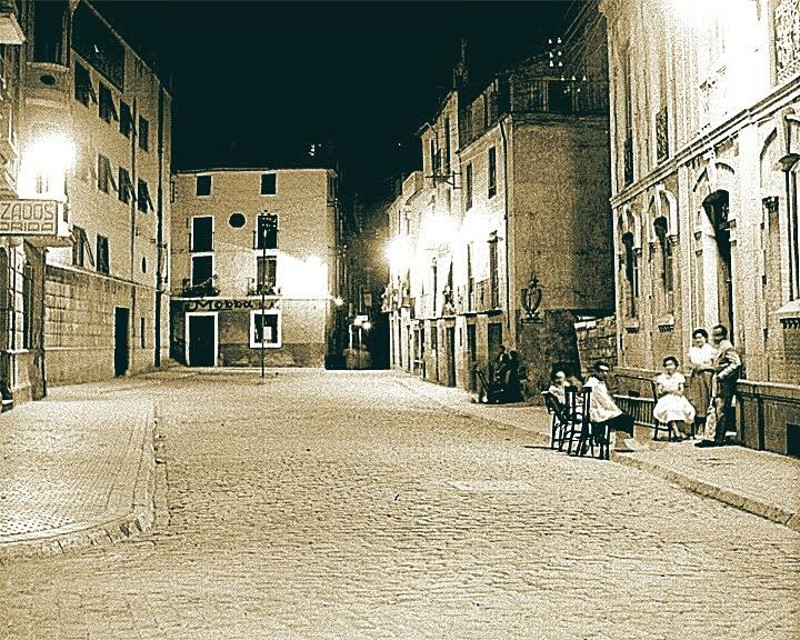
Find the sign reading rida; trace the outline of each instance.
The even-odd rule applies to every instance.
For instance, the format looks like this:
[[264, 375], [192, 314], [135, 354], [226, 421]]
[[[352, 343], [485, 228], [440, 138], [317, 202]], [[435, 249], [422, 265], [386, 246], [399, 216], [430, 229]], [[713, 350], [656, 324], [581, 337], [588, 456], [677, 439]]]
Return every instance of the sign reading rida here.
[[0, 235], [57, 235], [59, 215], [64, 204], [51, 200], [5, 200], [0, 202]]

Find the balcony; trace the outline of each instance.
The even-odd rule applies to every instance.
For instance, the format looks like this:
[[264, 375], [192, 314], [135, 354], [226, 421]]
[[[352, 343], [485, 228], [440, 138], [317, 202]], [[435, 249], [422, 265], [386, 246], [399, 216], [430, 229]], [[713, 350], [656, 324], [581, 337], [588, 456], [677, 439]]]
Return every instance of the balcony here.
[[258, 296], [262, 295], [275, 297], [281, 295], [281, 288], [270, 282], [263, 283], [257, 282], [253, 279], [251, 279], [248, 284], [248, 296]]
[[214, 287], [215, 276], [212, 277], [198, 284], [192, 284], [191, 280], [187, 278], [182, 280], [181, 297], [212, 297], [219, 296], [220, 291], [215, 285]]

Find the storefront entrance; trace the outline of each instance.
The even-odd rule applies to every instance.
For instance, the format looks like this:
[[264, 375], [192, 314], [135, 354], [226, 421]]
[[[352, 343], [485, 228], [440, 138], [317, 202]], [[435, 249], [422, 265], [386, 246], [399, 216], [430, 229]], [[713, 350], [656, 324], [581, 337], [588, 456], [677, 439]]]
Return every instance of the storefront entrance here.
[[217, 346], [216, 342], [217, 330], [217, 314], [195, 313], [188, 313], [187, 318], [187, 343], [188, 347], [187, 362], [188, 366], [197, 366], [212, 367], [216, 365]]

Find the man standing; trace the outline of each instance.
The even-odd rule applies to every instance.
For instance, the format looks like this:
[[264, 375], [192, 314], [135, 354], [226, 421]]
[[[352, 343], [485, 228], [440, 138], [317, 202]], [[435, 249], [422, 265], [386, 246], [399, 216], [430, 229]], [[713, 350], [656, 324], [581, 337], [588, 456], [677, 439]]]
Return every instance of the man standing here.
[[591, 388], [590, 405], [590, 417], [593, 427], [593, 436], [598, 437], [602, 434], [607, 424], [609, 431], [621, 431], [628, 434], [630, 438], [623, 440], [617, 437], [615, 441], [615, 451], [627, 452], [636, 450], [638, 447], [633, 439], [634, 429], [634, 418], [621, 410], [613, 400], [607, 388], [606, 381], [610, 368], [607, 363], [600, 361], [594, 364], [594, 372], [584, 384], [584, 388]]
[[[707, 422], [707, 428], [703, 440], [694, 446], [701, 447], [719, 446], [724, 444], [726, 432], [734, 427], [734, 420], [735, 414], [733, 405], [736, 389], [736, 382], [740, 376], [742, 365], [742, 359], [728, 339], [728, 329], [722, 325], [716, 325], [711, 331], [711, 342], [717, 350], [717, 354], [712, 365], [714, 373], [712, 381], [712, 396], [709, 411], [713, 419]], [[715, 425], [714, 434], [710, 433], [711, 424]]]

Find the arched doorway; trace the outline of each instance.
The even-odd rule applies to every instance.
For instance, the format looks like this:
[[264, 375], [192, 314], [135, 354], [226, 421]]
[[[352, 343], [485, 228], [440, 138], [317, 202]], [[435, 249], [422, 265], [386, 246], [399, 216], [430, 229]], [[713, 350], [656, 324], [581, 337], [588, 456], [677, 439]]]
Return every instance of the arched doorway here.
[[703, 201], [702, 205], [709, 219], [713, 230], [717, 252], [717, 297], [719, 322], [728, 326], [730, 336], [734, 336], [733, 290], [729, 212], [729, 193], [724, 190], [718, 190], [708, 195]]

